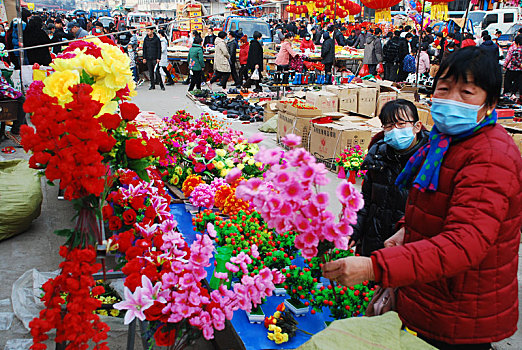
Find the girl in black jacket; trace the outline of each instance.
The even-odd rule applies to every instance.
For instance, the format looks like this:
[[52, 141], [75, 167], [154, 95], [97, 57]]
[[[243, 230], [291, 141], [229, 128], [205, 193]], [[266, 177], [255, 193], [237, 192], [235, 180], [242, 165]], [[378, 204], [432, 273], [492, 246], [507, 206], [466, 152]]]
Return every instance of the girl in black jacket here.
[[262, 78], [263, 64], [263, 49], [261, 44], [259, 41], [262, 37], [262, 33], [255, 31], [253, 35], [253, 40], [251, 40], [248, 53], [247, 68], [250, 72], [250, 76], [258, 68], [259, 76], [259, 80], [253, 80], [249, 77], [245, 85], [247, 88], [251, 86], [252, 82], [256, 85], [255, 92], [261, 92], [262, 90], [260, 84]]
[[358, 213], [358, 219], [350, 240], [350, 246], [357, 245], [357, 250], [364, 256], [370, 256], [373, 251], [384, 248], [384, 241], [390, 237], [396, 232], [395, 225], [404, 215], [405, 206], [409, 190], [400, 190], [395, 184], [396, 179], [412, 155], [428, 141], [429, 134], [419, 120], [417, 109], [413, 103], [403, 99], [387, 102], [383, 107], [379, 116], [385, 132], [375, 135], [382, 138], [373, 143], [361, 167], [362, 170], [367, 170], [362, 187], [362, 192], [364, 199], [364, 206]]
[[[43, 24], [42, 18], [38, 16], [32, 16], [29, 22], [24, 30], [24, 41], [25, 47], [30, 48], [28, 47], [52, 43], [48, 35], [42, 28]], [[37, 63], [44, 66], [48, 66], [52, 61], [49, 49], [48, 47], [43, 47], [41, 48], [29, 49], [26, 51], [28, 60], [30, 65]]]

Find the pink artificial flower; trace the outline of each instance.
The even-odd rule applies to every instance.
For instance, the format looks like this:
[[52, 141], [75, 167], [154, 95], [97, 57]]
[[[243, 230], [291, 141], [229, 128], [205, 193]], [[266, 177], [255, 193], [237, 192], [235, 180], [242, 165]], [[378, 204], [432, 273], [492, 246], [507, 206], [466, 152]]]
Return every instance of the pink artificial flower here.
[[124, 300], [120, 302], [113, 305], [114, 308], [118, 310], [127, 310], [124, 319], [124, 325], [130, 324], [135, 318], [137, 318], [142, 321], [144, 321], [146, 317], [144, 311], [151, 307], [154, 303], [153, 299], [148, 298], [141, 287], [137, 287], [133, 294], [126, 286], [124, 292]]
[[223, 330], [225, 327], [225, 315], [222, 310], [221, 310], [217, 308], [213, 308], [211, 312], [212, 318], [212, 323], [215, 329], [218, 330]]
[[239, 271], [239, 267], [235, 265], [230, 263], [231, 262], [226, 262], [225, 266], [227, 270], [232, 271], [230, 272], [237, 273]]
[[304, 167], [299, 168], [298, 172], [300, 176], [300, 178], [304, 181], [308, 181], [312, 180], [315, 174], [314, 168], [310, 166], [302, 166]]
[[302, 143], [301, 142], [302, 138], [300, 136], [293, 134], [289, 134], [285, 136], [281, 139], [281, 141], [282, 143], [289, 147], [293, 147], [298, 145]]
[[214, 277], [218, 278], [216, 279], [220, 279], [227, 280], [228, 278], [228, 274], [223, 272], [214, 272]]
[[318, 208], [325, 209], [327, 206], [328, 208], [329, 200], [329, 194], [325, 192], [320, 192], [313, 197], [313, 202]]
[[207, 233], [208, 233], [210, 237], [215, 238], [217, 234], [216, 230], [215, 229], [213, 224], [209, 222], [207, 225]]
[[154, 301], [157, 301], [161, 303], [166, 303], [166, 301], [165, 296], [169, 294], [168, 292], [162, 291], [161, 292], [162, 282], [158, 282], [153, 286], [151, 281], [150, 280], [146, 275], [142, 275], [142, 287], [143, 291], [142, 292], [143, 296], [150, 299]]
[[353, 192], [355, 192], [355, 189], [352, 184], [346, 181], [342, 181], [338, 186], [336, 190], [336, 194], [341, 203], [347, 205], [350, 198]]
[[300, 183], [295, 180], [292, 180], [288, 185], [286, 189], [286, 194], [289, 199], [294, 200], [298, 200], [301, 195], [302, 197], [303, 191], [303, 189]]
[[264, 137], [262, 133], [256, 133], [252, 135], [251, 135], [248, 140], [248, 143], [255, 144], [255, 143], [259, 143], [264, 140]]
[[242, 172], [238, 167], [231, 169], [225, 178], [226, 182], [230, 184], [234, 182], [241, 177], [242, 173]]

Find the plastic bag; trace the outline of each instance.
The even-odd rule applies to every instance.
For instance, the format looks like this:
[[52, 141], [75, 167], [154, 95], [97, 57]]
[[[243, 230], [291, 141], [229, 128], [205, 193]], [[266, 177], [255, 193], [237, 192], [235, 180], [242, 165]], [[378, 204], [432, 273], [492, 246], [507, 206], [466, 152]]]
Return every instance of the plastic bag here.
[[35, 170], [30, 168], [27, 161], [19, 160], [0, 161], [0, 240], [5, 239], [25, 231], [31, 226], [31, 222], [40, 215], [42, 199], [41, 184], [40, 179], [37, 175]]
[[369, 69], [367, 65], [365, 63], [360, 70], [359, 73], [360, 78], [361, 77], [364, 77], [368, 75], [369, 73]]
[[275, 116], [271, 118], [266, 122], [262, 124], [259, 128], [259, 132], [260, 131], [268, 133], [275, 133], [277, 132], [278, 116], [279, 115], [275, 115]]
[[252, 74], [251, 77], [252, 80], [260, 80], [259, 70], [256, 68]]
[[384, 71], [383, 64], [381, 63], [380, 62], [377, 66], [376, 70], [379, 75], [383, 73]]

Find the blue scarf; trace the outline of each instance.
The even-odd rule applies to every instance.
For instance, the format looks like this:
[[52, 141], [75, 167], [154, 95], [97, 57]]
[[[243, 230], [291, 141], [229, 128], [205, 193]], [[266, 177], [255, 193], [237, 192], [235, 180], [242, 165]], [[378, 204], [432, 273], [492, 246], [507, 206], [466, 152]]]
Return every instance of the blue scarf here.
[[405, 167], [396, 180], [396, 185], [401, 189], [407, 188], [413, 176], [418, 172], [413, 184], [413, 186], [423, 192], [427, 190], [432, 191], [436, 191], [438, 187], [440, 170], [443, 159], [452, 142], [461, 140], [472, 135], [483, 127], [495, 124], [497, 120], [497, 114], [495, 110], [487, 116], [473, 129], [467, 132], [457, 135], [452, 136], [441, 133], [435, 125], [431, 131], [428, 143], [422, 147], [410, 158]]

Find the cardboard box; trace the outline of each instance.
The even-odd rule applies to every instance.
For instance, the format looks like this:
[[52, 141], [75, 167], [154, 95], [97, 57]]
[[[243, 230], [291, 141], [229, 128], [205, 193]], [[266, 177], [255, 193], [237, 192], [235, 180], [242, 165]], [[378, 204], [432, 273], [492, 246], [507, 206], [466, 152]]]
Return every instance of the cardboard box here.
[[433, 125], [433, 121], [431, 116], [431, 112], [429, 106], [414, 102], [414, 103], [417, 108], [419, 119], [425, 127], [430, 131]]
[[297, 98], [289, 98], [286, 97], [282, 98], [278, 101], [276, 106], [279, 112], [285, 112], [287, 105], [293, 102]]
[[278, 113], [277, 104], [276, 102], [272, 101], [262, 101], [257, 104], [264, 107], [263, 120], [265, 122], [269, 120], [273, 117]]
[[512, 109], [502, 109], [498, 108], [496, 109], [497, 113], [497, 119], [498, 123], [503, 124], [513, 123], [514, 115], [514, 110]]
[[321, 91], [310, 91], [306, 92], [306, 102], [320, 109], [323, 113], [328, 112], [338, 112], [338, 107], [339, 99], [337, 95], [333, 93], [325, 91], [319, 90]]
[[309, 136], [311, 120], [310, 118], [302, 118], [290, 115], [286, 113], [279, 112], [278, 120], [277, 137], [277, 141], [279, 145], [281, 142], [281, 138], [289, 134], [295, 134], [302, 137], [302, 143], [303, 144], [299, 145], [309, 151]]
[[413, 86], [407, 85], [403, 87], [402, 87], [398, 93], [397, 99], [403, 99], [408, 100], [412, 102], [415, 102], [415, 94], [417, 91], [417, 89]]
[[377, 88], [373, 87], [361, 87], [358, 92], [358, 107], [357, 112], [371, 117], [375, 116], [377, 95]]
[[378, 94], [376, 108], [375, 115], [378, 116], [382, 108], [387, 102], [392, 101], [397, 99], [397, 90], [392, 87], [381, 86]]
[[339, 156], [342, 150], [359, 145], [365, 150], [371, 139], [371, 131], [364, 128], [353, 125], [334, 122], [329, 124], [312, 124], [310, 132], [310, 153], [315, 156], [318, 161], [322, 162], [331, 170], [335, 171], [337, 167], [335, 164], [335, 158]]
[[[295, 107], [291, 104], [287, 104], [286, 106], [285, 113], [289, 115], [304, 118], [312, 118], [319, 117], [322, 115], [322, 111], [319, 109], [314, 107], [314, 109], [303, 109]], [[312, 107], [314, 106], [309, 105]]]
[[522, 123], [520, 122], [513, 122], [509, 123], [502, 123], [502, 125], [512, 137], [520, 152], [522, 155]]
[[326, 91], [334, 94], [338, 96], [339, 100], [344, 99], [349, 99], [351, 95], [352, 96], [355, 95], [356, 97], [358, 89], [362, 86], [355, 84], [345, 84], [341, 85], [327, 85], [326, 87]]

